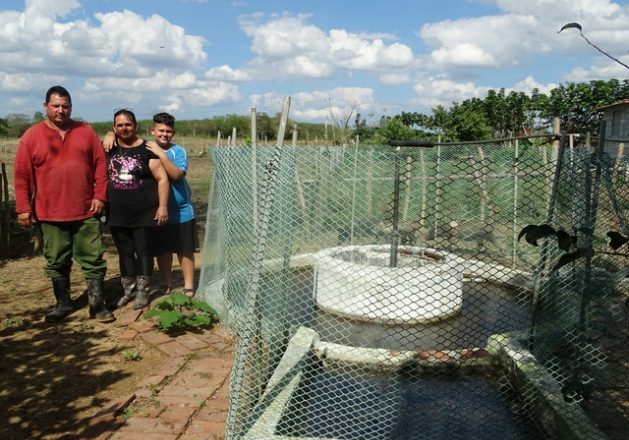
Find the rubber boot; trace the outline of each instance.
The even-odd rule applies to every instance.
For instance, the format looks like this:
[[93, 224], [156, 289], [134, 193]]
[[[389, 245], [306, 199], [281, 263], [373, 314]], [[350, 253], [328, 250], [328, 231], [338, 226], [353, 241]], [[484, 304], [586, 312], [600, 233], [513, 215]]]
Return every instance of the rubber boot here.
[[142, 309], [149, 304], [150, 289], [149, 282], [149, 276], [136, 276], [136, 282], [137, 290], [136, 297], [134, 303], [133, 309], [137, 310]]
[[121, 276], [121, 284], [123, 288], [124, 294], [119, 300], [117, 304], [119, 308], [123, 307], [127, 304], [135, 297], [133, 292], [136, 286], [135, 278], [130, 276]]
[[89, 314], [90, 318], [94, 318], [103, 323], [111, 322], [115, 320], [114, 316], [106, 307], [103, 296], [103, 281], [102, 277], [97, 279], [86, 279], [88, 290], [88, 294]]
[[61, 277], [55, 277], [51, 278], [53, 287], [53, 292], [56, 299], [56, 305], [53, 311], [45, 315], [45, 322], [58, 322], [65, 318], [69, 314], [73, 311], [73, 309], [70, 297], [70, 279], [66, 275]]

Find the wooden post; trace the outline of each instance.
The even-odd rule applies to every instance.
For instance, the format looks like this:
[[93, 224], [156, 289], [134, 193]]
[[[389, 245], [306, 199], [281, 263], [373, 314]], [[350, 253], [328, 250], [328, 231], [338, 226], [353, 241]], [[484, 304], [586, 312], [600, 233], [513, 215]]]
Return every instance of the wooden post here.
[[258, 195], [257, 191], [258, 187], [257, 164], [257, 112], [255, 107], [251, 107], [251, 137], [252, 141], [251, 162], [252, 184], [252, 213], [253, 211], [252, 225], [254, 234], [258, 234]]
[[513, 209], [512, 216], [513, 214], [512, 228], [512, 245], [513, 249], [512, 254], [512, 268], [516, 268], [517, 244], [518, 244], [517, 239], [518, 232], [517, 227], [518, 210], [519, 182], [518, 178], [519, 168], [519, 142], [516, 138], [515, 142], [514, 157], [514, 174], [513, 187], [514, 185], [513, 194]]
[[237, 131], [235, 127], [234, 126], [232, 130], [231, 141], [231, 145], [234, 146], [235, 146], [236, 143]]
[[[552, 146], [553, 146], [552, 153], [552, 159], [554, 163], [556, 163], [558, 159], [559, 144], [559, 140], [554, 140]], [[553, 130], [553, 134], [559, 135], [561, 131], [560, 120], [560, 119], [561, 118], [555, 117], [552, 124]]]
[[367, 171], [366, 191], [367, 205], [367, 216], [370, 218], [372, 215], [372, 185], [373, 169], [372, 171], [373, 163], [373, 154], [374, 150], [371, 149], [368, 156]]
[[[299, 168], [295, 167], [296, 191], [299, 202], [303, 213], [306, 215], [306, 203], [302, 184], [301, 179], [298, 173], [298, 169]], [[297, 124], [294, 124], [293, 128], [292, 137], [292, 147], [296, 149], [298, 136]]]
[[425, 223], [427, 204], [427, 178], [425, 162], [424, 151], [423, 149], [420, 149], [420, 171], [422, 178], [421, 198], [420, 219], [420, 225], [424, 228]]
[[412, 157], [407, 155], [406, 161], [405, 184], [406, 182], [405, 196], [402, 217], [403, 221], [408, 221], [408, 212], [410, 208], [410, 199], [412, 187]]
[[251, 129], [251, 139], [252, 147], [256, 147], [257, 143], [257, 112], [255, 107], [251, 107], [251, 124], [250, 122]]
[[220, 147], [221, 141], [221, 132], [219, 129], [217, 132], [216, 146], [219, 147]]
[[0, 188], [0, 260], [9, 258], [9, 241], [10, 209], [8, 195], [8, 182], [5, 163], [1, 162], [0, 174], [2, 186]]

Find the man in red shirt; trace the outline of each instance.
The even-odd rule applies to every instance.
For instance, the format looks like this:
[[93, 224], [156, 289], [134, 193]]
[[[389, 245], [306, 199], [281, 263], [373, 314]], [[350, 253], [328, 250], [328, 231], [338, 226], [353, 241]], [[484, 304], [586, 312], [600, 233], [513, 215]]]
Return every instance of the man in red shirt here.
[[46, 315], [46, 322], [59, 322], [73, 310], [70, 295], [70, 272], [73, 258], [80, 266], [87, 283], [90, 315], [102, 322], [110, 322], [115, 319], [112, 313], [106, 308], [103, 297], [103, 280], [106, 270], [106, 265], [98, 218], [104, 211], [107, 184], [106, 161], [100, 140], [89, 124], [70, 119], [72, 104], [69, 92], [61, 86], [53, 86], [46, 92], [44, 108], [48, 118], [30, 128], [21, 137], [16, 155], [14, 175], [18, 224], [29, 229], [35, 220], [41, 224], [44, 241], [45, 271], [51, 277], [56, 303], [54, 310]]

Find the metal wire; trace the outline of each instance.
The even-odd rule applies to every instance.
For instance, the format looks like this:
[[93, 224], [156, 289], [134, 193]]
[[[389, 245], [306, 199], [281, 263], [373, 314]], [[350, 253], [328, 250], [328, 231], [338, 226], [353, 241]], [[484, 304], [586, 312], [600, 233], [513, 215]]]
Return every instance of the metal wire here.
[[[404, 146], [288, 147], [228, 147], [210, 149], [214, 165], [201, 283], [207, 301], [219, 311], [222, 322], [238, 336], [239, 345], [233, 371], [226, 436], [230, 439], [295, 438], [374, 439], [451, 439], [626, 438], [628, 433], [626, 360], [628, 277], [626, 256], [608, 250], [606, 235], [610, 229], [626, 235], [629, 197], [627, 157], [593, 156], [584, 146], [568, 147], [564, 136], [561, 146], [554, 138], [517, 138], [498, 143], [440, 144], [428, 149]], [[577, 259], [555, 271], [551, 270], [564, 253], [550, 237], [535, 247], [517, 236], [526, 225], [545, 223], [565, 230], [591, 249], [591, 259]]]

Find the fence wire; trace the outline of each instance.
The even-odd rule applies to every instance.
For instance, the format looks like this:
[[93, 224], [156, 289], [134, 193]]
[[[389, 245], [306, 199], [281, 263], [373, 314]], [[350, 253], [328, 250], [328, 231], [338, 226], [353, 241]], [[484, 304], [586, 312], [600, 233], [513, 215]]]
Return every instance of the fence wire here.
[[[347, 439], [628, 438], [626, 358], [628, 283], [626, 257], [608, 249], [606, 233], [614, 230], [626, 238], [629, 203], [627, 159], [592, 155], [581, 147], [570, 148], [540, 139], [416, 148], [369, 147], [224, 147], [211, 149], [214, 166], [205, 237], [201, 292], [239, 339], [230, 386], [230, 406], [226, 435], [230, 439], [296, 438]], [[564, 253], [550, 237], [534, 246], [517, 237], [530, 224], [549, 224], [578, 238], [570, 249], [591, 249], [558, 270], [551, 270]]]

